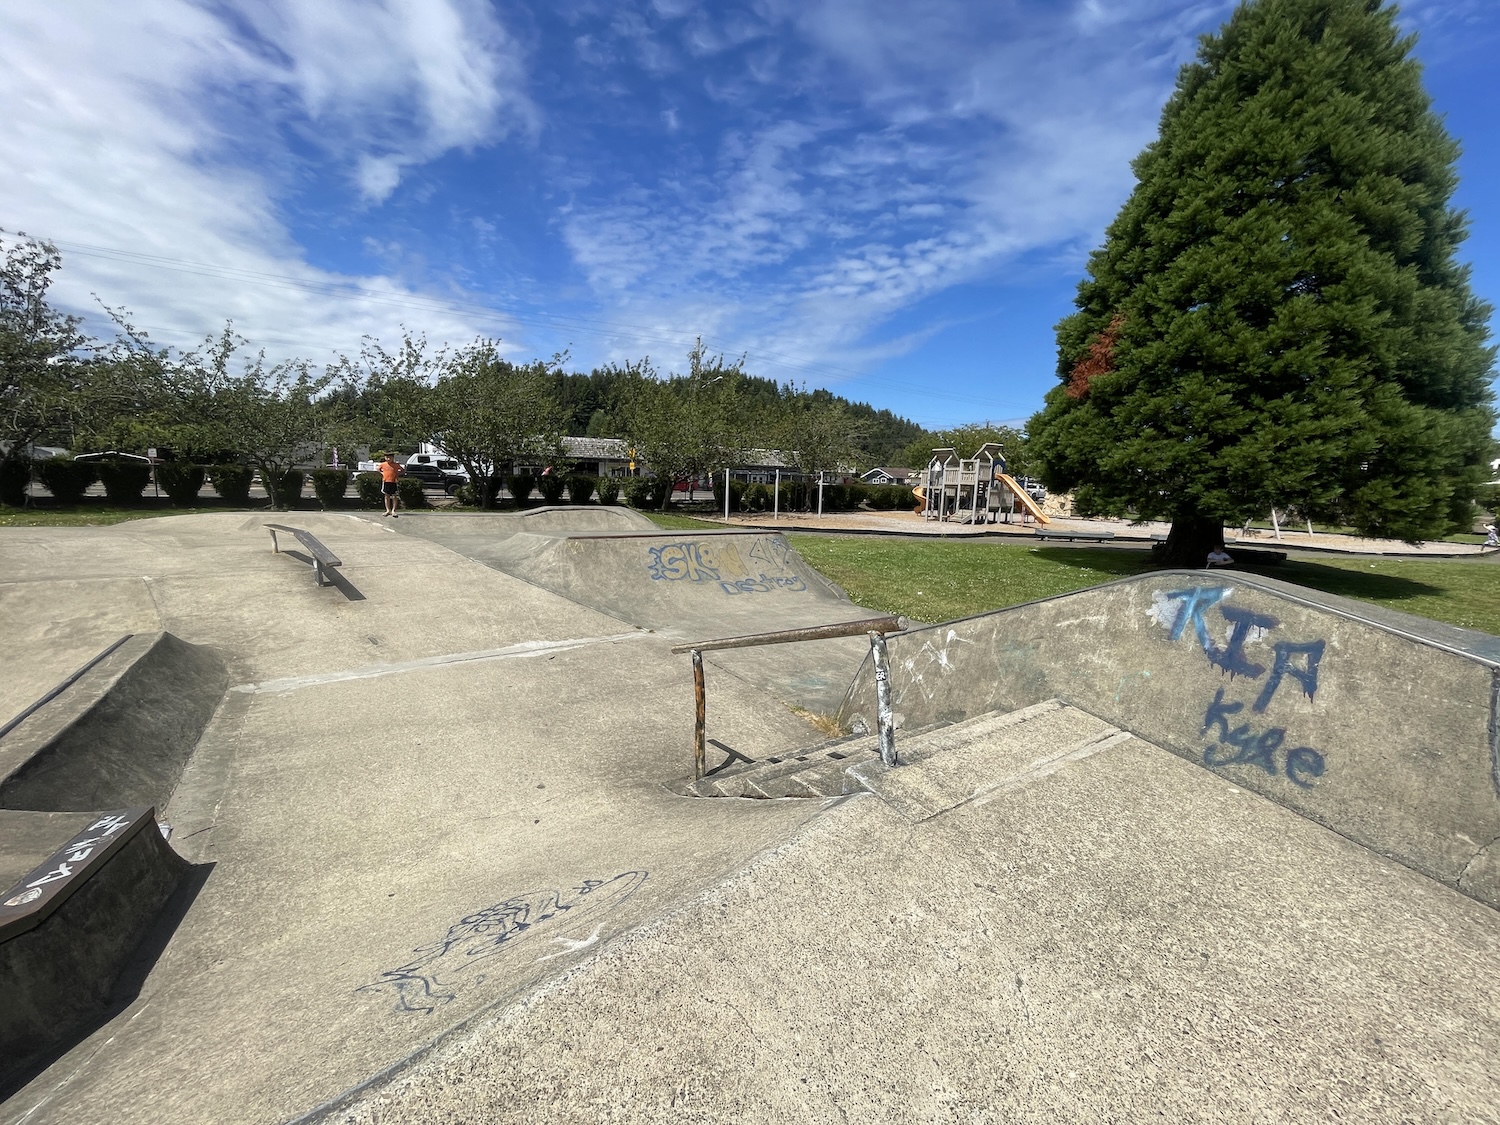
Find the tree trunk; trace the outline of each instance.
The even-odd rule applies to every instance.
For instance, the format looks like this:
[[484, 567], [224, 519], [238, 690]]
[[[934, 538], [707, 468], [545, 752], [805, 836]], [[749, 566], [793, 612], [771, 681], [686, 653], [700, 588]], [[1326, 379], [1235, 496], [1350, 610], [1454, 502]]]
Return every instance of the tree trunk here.
[[1221, 520], [1201, 517], [1180, 517], [1173, 520], [1166, 543], [1159, 553], [1158, 561], [1162, 566], [1198, 569], [1206, 566], [1208, 554], [1214, 549], [1223, 547], [1223, 528]]

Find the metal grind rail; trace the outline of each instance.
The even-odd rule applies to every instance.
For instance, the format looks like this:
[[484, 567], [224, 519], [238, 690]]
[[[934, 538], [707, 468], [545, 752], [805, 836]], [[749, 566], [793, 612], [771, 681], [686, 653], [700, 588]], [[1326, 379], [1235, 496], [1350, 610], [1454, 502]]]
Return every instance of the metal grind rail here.
[[706, 773], [706, 692], [702, 656], [703, 652], [857, 636], [863, 634], [869, 637], [875, 670], [880, 751], [883, 764], [890, 766], [897, 765], [888, 654], [885, 639], [885, 633], [904, 631], [908, 625], [901, 617], [889, 616], [819, 626], [708, 640], [674, 646], [670, 651], [675, 654], [691, 653], [695, 692], [695, 729], [694, 734], [695, 778], [700, 781]]

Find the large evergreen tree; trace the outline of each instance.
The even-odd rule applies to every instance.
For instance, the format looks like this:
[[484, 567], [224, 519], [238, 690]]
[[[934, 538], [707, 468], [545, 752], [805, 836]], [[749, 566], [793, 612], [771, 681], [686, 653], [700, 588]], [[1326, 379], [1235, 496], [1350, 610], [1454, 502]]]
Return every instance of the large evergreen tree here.
[[1167, 562], [1200, 566], [1224, 526], [1281, 509], [1377, 535], [1419, 541], [1469, 523], [1473, 491], [1486, 477], [1492, 423], [1487, 306], [1476, 300], [1454, 252], [1465, 234], [1463, 216], [1450, 207], [1458, 149], [1430, 108], [1410, 39], [1397, 32], [1394, 8], [1376, 0], [1247, 0], [1183, 70], [1162, 115], [1159, 136], [1134, 163], [1138, 184], [1092, 258], [1072, 314], [1058, 325], [1060, 384], [1030, 423], [1031, 451], [1050, 487], [1075, 490], [1079, 511], [1172, 520]]

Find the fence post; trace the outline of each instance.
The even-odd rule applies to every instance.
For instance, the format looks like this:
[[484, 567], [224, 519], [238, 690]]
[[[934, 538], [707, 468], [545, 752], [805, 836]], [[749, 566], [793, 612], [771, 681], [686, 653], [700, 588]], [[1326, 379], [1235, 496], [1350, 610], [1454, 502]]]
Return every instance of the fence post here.
[[882, 763], [889, 768], [897, 764], [894, 730], [894, 721], [890, 681], [890, 668], [886, 640], [882, 633], [871, 631], [869, 635], [875, 672], [879, 741]]
[[706, 765], [706, 694], [702, 656], [699, 650], [695, 649], [690, 653], [694, 677], [695, 701], [695, 728], [694, 733], [695, 779], [700, 781], [705, 777]]

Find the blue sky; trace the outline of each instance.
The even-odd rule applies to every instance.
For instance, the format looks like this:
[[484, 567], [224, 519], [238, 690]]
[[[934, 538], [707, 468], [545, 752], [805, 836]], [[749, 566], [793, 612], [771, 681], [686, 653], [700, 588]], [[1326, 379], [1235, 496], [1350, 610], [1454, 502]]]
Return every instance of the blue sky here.
[[[1054, 383], [1053, 324], [1066, 313], [1086, 256], [1131, 188], [1129, 161], [1151, 138], [1177, 69], [1233, 9], [1228, 0], [751, 0], [747, 3], [436, 0], [262, 0], [249, 4], [153, 0], [7, 0], [0, 15], [0, 227], [53, 239], [65, 253], [56, 299], [79, 312], [125, 306], [159, 341], [187, 345], [227, 320], [269, 353], [323, 360], [371, 335], [391, 342], [406, 325], [437, 342], [498, 335], [517, 360], [571, 350], [573, 369], [649, 355], [665, 370], [680, 367], [695, 335], [766, 377], [823, 386], [934, 426], [1027, 417]], [[1437, 108], [1464, 147], [1458, 205], [1470, 211], [1475, 291], [1500, 304], [1500, 90], [1492, 63], [1500, 49], [1500, 5], [1490, 0], [1414, 0], [1402, 7]]]

